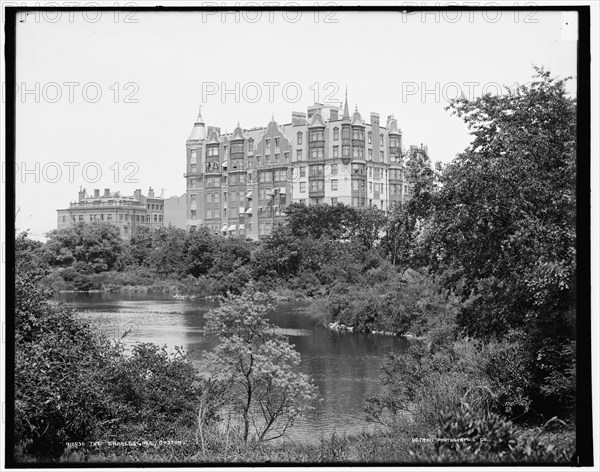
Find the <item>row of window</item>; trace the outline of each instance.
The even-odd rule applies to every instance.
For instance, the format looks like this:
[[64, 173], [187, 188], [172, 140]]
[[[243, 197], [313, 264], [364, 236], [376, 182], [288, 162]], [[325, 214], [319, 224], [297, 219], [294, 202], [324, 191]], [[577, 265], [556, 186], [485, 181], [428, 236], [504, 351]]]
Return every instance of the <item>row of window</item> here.
[[273, 171], [271, 170], [261, 171], [258, 173], [259, 183], [277, 181], [281, 182], [288, 180], [288, 173], [287, 169], [282, 169]]
[[390, 184], [390, 194], [393, 195], [401, 195], [403, 186], [404, 188], [404, 192], [407, 196], [412, 194], [412, 188], [409, 186], [405, 184], [404, 185], [400, 184]]
[[[118, 221], [128, 221], [142, 223], [146, 222], [147, 223], [153, 222], [158, 223], [163, 222], [163, 214], [144, 215], [124, 213], [126, 214], [120, 213], [119, 215]], [[97, 221], [105, 221], [109, 222], [113, 221], [113, 213], [100, 213], [98, 214], [89, 214], [88, 217], [90, 222]], [[79, 215], [71, 215], [71, 222], [85, 222], [85, 216], [81, 214]], [[62, 215], [62, 223], [67, 223], [67, 215]]]
[[[343, 128], [343, 139], [350, 139], [364, 141], [364, 130], [357, 128]], [[324, 130], [311, 130], [309, 133], [309, 140], [312, 142], [324, 141]], [[206, 158], [215, 158], [219, 156], [219, 145], [212, 145], [206, 147]], [[232, 143], [230, 153], [244, 153], [244, 143]], [[401, 145], [400, 139], [396, 137], [390, 137], [390, 147], [399, 148]], [[190, 164], [197, 164], [198, 157], [196, 150], [192, 150], [190, 157]], [[254, 140], [250, 138], [247, 143], [248, 153], [254, 152]], [[339, 127], [333, 127], [333, 141], [339, 141]], [[303, 132], [299, 131], [297, 134], [297, 145], [303, 145]], [[265, 138], [265, 151], [269, 152], [271, 148], [271, 142], [270, 138]], [[274, 140], [274, 147], [279, 150], [280, 142], [280, 138], [276, 137]], [[368, 144], [372, 144], [372, 131], [367, 132], [367, 140]], [[380, 146], [384, 146], [384, 133], [379, 134]], [[227, 146], [224, 146], [224, 152], [227, 156]]]
[[[342, 138], [346, 140], [347, 139], [359, 140], [364, 141], [364, 129], [360, 128], [343, 128], [342, 133]], [[311, 130], [309, 133], [309, 142], [324, 141], [324, 130]], [[339, 136], [340, 136], [338, 127], [333, 127], [333, 141], [339, 141]], [[395, 147], [399, 147], [399, 138], [390, 138], [390, 146]], [[303, 134], [300, 130], [297, 134], [297, 145], [303, 145]], [[368, 144], [372, 144], [372, 133], [370, 130], [367, 134], [367, 138]], [[384, 147], [384, 135], [382, 132], [379, 136], [380, 140], [380, 145]]]
[[[311, 192], [316, 192], [324, 190], [324, 180], [316, 180], [310, 182], [310, 188]], [[338, 191], [338, 186], [339, 182], [336, 178], [330, 181], [330, 187], [331, 191]], [[307, 183], [305, 182], [299, 182], [299, 193], [306, 193]]]
[[151, 210], [163, 210], [163, 205], [161, 204], [147, 204], [147, 208]]

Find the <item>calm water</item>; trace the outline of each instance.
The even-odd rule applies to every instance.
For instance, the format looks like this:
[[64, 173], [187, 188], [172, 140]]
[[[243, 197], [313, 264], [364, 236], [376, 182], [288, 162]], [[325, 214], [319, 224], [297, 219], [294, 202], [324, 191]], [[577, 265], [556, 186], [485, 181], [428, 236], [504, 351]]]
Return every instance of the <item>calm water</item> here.
[[[380, 391], [379, 368], [386, 353], [391, 351], [404, 352], [408, 346], [404, 339], [389, 336], [343, 332], [337, 333], [315, 324], [313, 320], [302, 314], [308, 305], [302, 303], [280, 303], [270, 317], [271, 321], [281, 329], [301, 355], [303, 372], [312, 376], [323, 399], [318, 408], [293, 428], [291, 438], [307, 441], [318, 440], [322, 434], [326, 436], [333, 432], [356, 433], [367, 427], [361, 408], [364, 396]], [[203, 351], [212, 349], [216, 343], [215, 339], [204, 337], [202, 330], [203, 322], [202, 315], [217, 304], [198, 300], [177, 300], [162, 294], [65, 293], [57, 295], [57, 299], [76, 309], [81, 315], [98, 324], [101, 330], [111, 337], [120, 338], [126, 331], [131, 333], [125, 338], [129, 343], [149, 342], [169, 347], [182, 346], [189, 354], [191, 360], [199, 360]]]

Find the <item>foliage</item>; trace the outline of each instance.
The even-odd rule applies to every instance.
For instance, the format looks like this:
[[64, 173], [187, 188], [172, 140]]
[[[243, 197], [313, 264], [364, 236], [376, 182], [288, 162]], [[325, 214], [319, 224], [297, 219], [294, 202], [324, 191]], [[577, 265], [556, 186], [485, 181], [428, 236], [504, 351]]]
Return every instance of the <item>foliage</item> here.
[[568, 322], [560, 317], [574, 305], [575, 275], [575, 170], [576, 108], [574, 100], [566, 96], [565, 81], [552, 78], [548, 72], [540, 71], [532, 84], [501, 96], [489, 95], [470, 101], [462, 97], [452, 102], [450, 108], [473, 129], [474, 140], [470, 147], [445, 169], [441, 178], [441, 187], [435, 198], [426, 240], [429, 249], [431, 269], [440, 274], [453, 274], [445, 283], [459, 289], [464, 297], [474, 294], [478, 298], [472, 307], [461, 315], [459, 321], [470, 333], [480, 336], [504, 334], [511, 328], [532, 324], [543, 330], [542, 324], [552, 320], [563, 323], [563, 327], [569, 331]]
[[462, 402], [458, 410], [450, 413], [441, 413], [438, 421], [438, 425], [434, 435], [434, 441], [425, 445], [420, 444], [413, 452], [419, 462], [436, 463], [511, 463], [569, 463], [573, 445], [563, 445], [559, 448], [551, 444], [546, 444], [535, 438], [528, 437], [522, 440], [520, 432], [512, 423], [493, 413], [482, 415], [475, 412], [468, 403]]
[[[146, 344], [136, 345], [130, 353], [126, 351], [120, 339], [111, 340], [99, 333], [97, 327], [90, 325], [70, 310], [49, 302], [49, 294], [40, 289], [36, 275], [37, 267], [29, 263], [34, 257], [31, 249], [38, 250], [39, 245], [27, 243], [24, 236], [19, 238], [16, 257], [15, 314], [15, 437], [18, 448], [16, 458], [20, 460], [27, 456], [51, 461], [59, 457], [65, 448], [67, 441], [92, 441], [113, 439], [135, 434], [142, 439], [170, 438], [196, 426], [196, 407], [201, 395], [208, 405], [217, 404], [205, 393], [217, 394], [216, 390], [206, 389], [206, 384], [197, 378], [195, 369], [180, 350], [171, 355], [155, 346]], [[207, 421], [213, 416], [212, 405], [208, 407]]]
[[[337, 284], [332, 287], [327, 297], [316, 300], [313, 304], [313, 310], [322, 313], [328, 322], [335, 321], [362, 330], [380, 330], [403, 334], [408, 331], [420, 336], [438, 327], [431, 326], [429, 322], [437, 319], [445, 314], [449, 317], [457, 312], [460, 304], [456, 298], [440, 292], [439, 287], [432, 279], [416, 271], [397, 272], [387, 264], [377, 268], [366, 271], [360, 281], [354, 284], [343, 284], [340, 277]], [[352, 271], [353, 265], [349, 263], [348, 268], [354, 275], [362, 273], [360, 268]], [[451, 326], [446, 323], [445, 328]]]
[[152, 252], [153, 240], [152, 230], [148, 227], [143, 225], [137, 225], [134, 229], [128, 244], [128, 249], [133, 263], [142, 266], [146, 266], [150, 265], [150, 256]]
[[169, 353], [165, 347], [160, 348], [154, 344], [142, 343], [133, 346], [131, 354], [120, 359], [114, 366], [109, 379], [110, 384], [116, 386], [110, 389], [113, 408], [113, 416], [119, 420], [112, 425], [111, 434], [115, 439], [126, 437], [138, 437], [147, 440], [167, 440], [177, 437], [178, 431], [193, 429], [196, 424], [198, 403], [205, 385], [196, 380], [197, 372], [181, 349], [177, 348], [173, 354]]
[[90, 271], [95, 272], [100, 272], [118, 268], [124, 253], [124, 244], [116, 227], [108, 223], [98, 222], [89, 223], [78, 223], [63, 229], [53, 231], [49, 233], [47, 242], [44, 247], [44, 257], [51, 266], [62, 267], [79, 264], [80, 272]]
[[205, 333], [219, 336], [219, 344], [213, 351], [205, 355], [204, 366], [210, 377], [226, 385], [228, 389], [227, 404], [242, 418], [242, 439], [247, 442], [251, 435], [259, 442], [282, 437], [294, 422], [312, 407], [311, 403], [316, 399], [316, 388], [307, 375], [298, 372], [300, 357], [284, 336], [269, 323], [265, 316], [272, 306], [268, 297], [260, 293], [247, 292], [224, 299], [220, 307], [205, 314]]
[[15, 289], [15, 432], [18, 440], [27, 443], [27, 451], [52, 456], [61, 453], [67, 440], [89, 440], [97, 438], [103, 419], [110, 415], [107, 409], [106, 398], [107, 374], [116, 354], [106, 340], [99, 337], [94, 329], [62, 307], [52, 307], [40, 289], [24, 274], [18, 274]]

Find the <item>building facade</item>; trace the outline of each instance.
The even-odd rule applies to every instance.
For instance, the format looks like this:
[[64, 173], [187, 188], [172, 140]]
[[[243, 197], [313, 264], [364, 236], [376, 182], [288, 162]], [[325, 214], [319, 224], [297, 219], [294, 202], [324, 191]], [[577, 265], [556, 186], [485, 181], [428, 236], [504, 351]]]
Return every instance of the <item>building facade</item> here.
[[141, 189], [136, 189], [133, 196], [123, 196], [118, 192], [112, 192], [106, 188], [102, 194], [99, 189], [95, 189], [93, 195], [88, 195], [85, 189], [79, 191], [78, 200], [70, 203], [69, 208], [57, 210], [58, 224], [58, 230], [78, 222], [88, 222], [100, 221], [112, 224], [118, 228], [123, 239], [129, 239], [137, 226], [145, 226], [152, 229], [165, 226], [165, 199], [161, 197], [156, 197], [152, 188], [149, 188], [147, 196], [142, 195]]
[[[232, 133], [222, 134], [219, 128], [206, 125], [199, 113], [186, 145], [187, 228], [205, 226], [215, 234], [256, 239], [269, 235], [274, 226], [284, 220], [284, 207], [291, 202], [310, 204], [333, 204], [342, 203], [357, 207], [374, 206], [385, 211], [395, 202], [404, 202], [410, 199], [412, 186], [405, 176], [402, 134], [392, 114], [382, 126], [378, 113], [371, 113], [369, 123], [365, 122], [357, 109], [350, 115], [346, 98], [343, 108], [319, 104], [308, 107], [307, 113], [293, 112], [291, 122], [280, 126], [273, 118], [265, 128], [243, 129], [238, 125]], [[411, 147], [409, 152], [417, 152], [429, 159], [427, 147]]]

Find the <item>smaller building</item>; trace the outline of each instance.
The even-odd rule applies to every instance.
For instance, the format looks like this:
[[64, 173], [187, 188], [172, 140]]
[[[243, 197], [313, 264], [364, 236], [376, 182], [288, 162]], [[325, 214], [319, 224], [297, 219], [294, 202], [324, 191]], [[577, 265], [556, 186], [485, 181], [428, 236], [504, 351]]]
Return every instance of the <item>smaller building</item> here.
[[118, 228], [123, 239], [129, 239], [137, 226], [144, 226], [153, 229], [165, 226], [165, 199], [154, 195], [153, 189], [149, 188], [147, 196], [142, 195], [141, 189], [136, 189], [133, 196], [124, 196], [117, 192], [112, 192], [107, 187], [102, 194], [99, 189], [95, 189], [93, 195], [88, 195], [84, 188], [79, 191], [78, 200], [70, 203], [69, 208], [57, 210], [58, 224], [58, 230], [76, 223], [100, 221], [110, 223]]
[[178, 228], [186, 229], [187, 227], [186, 215], [187, 211], [187, 192], [180, 196], [172, 196], [164, 200], [164, 225], [167, 226], [171, 225]]

